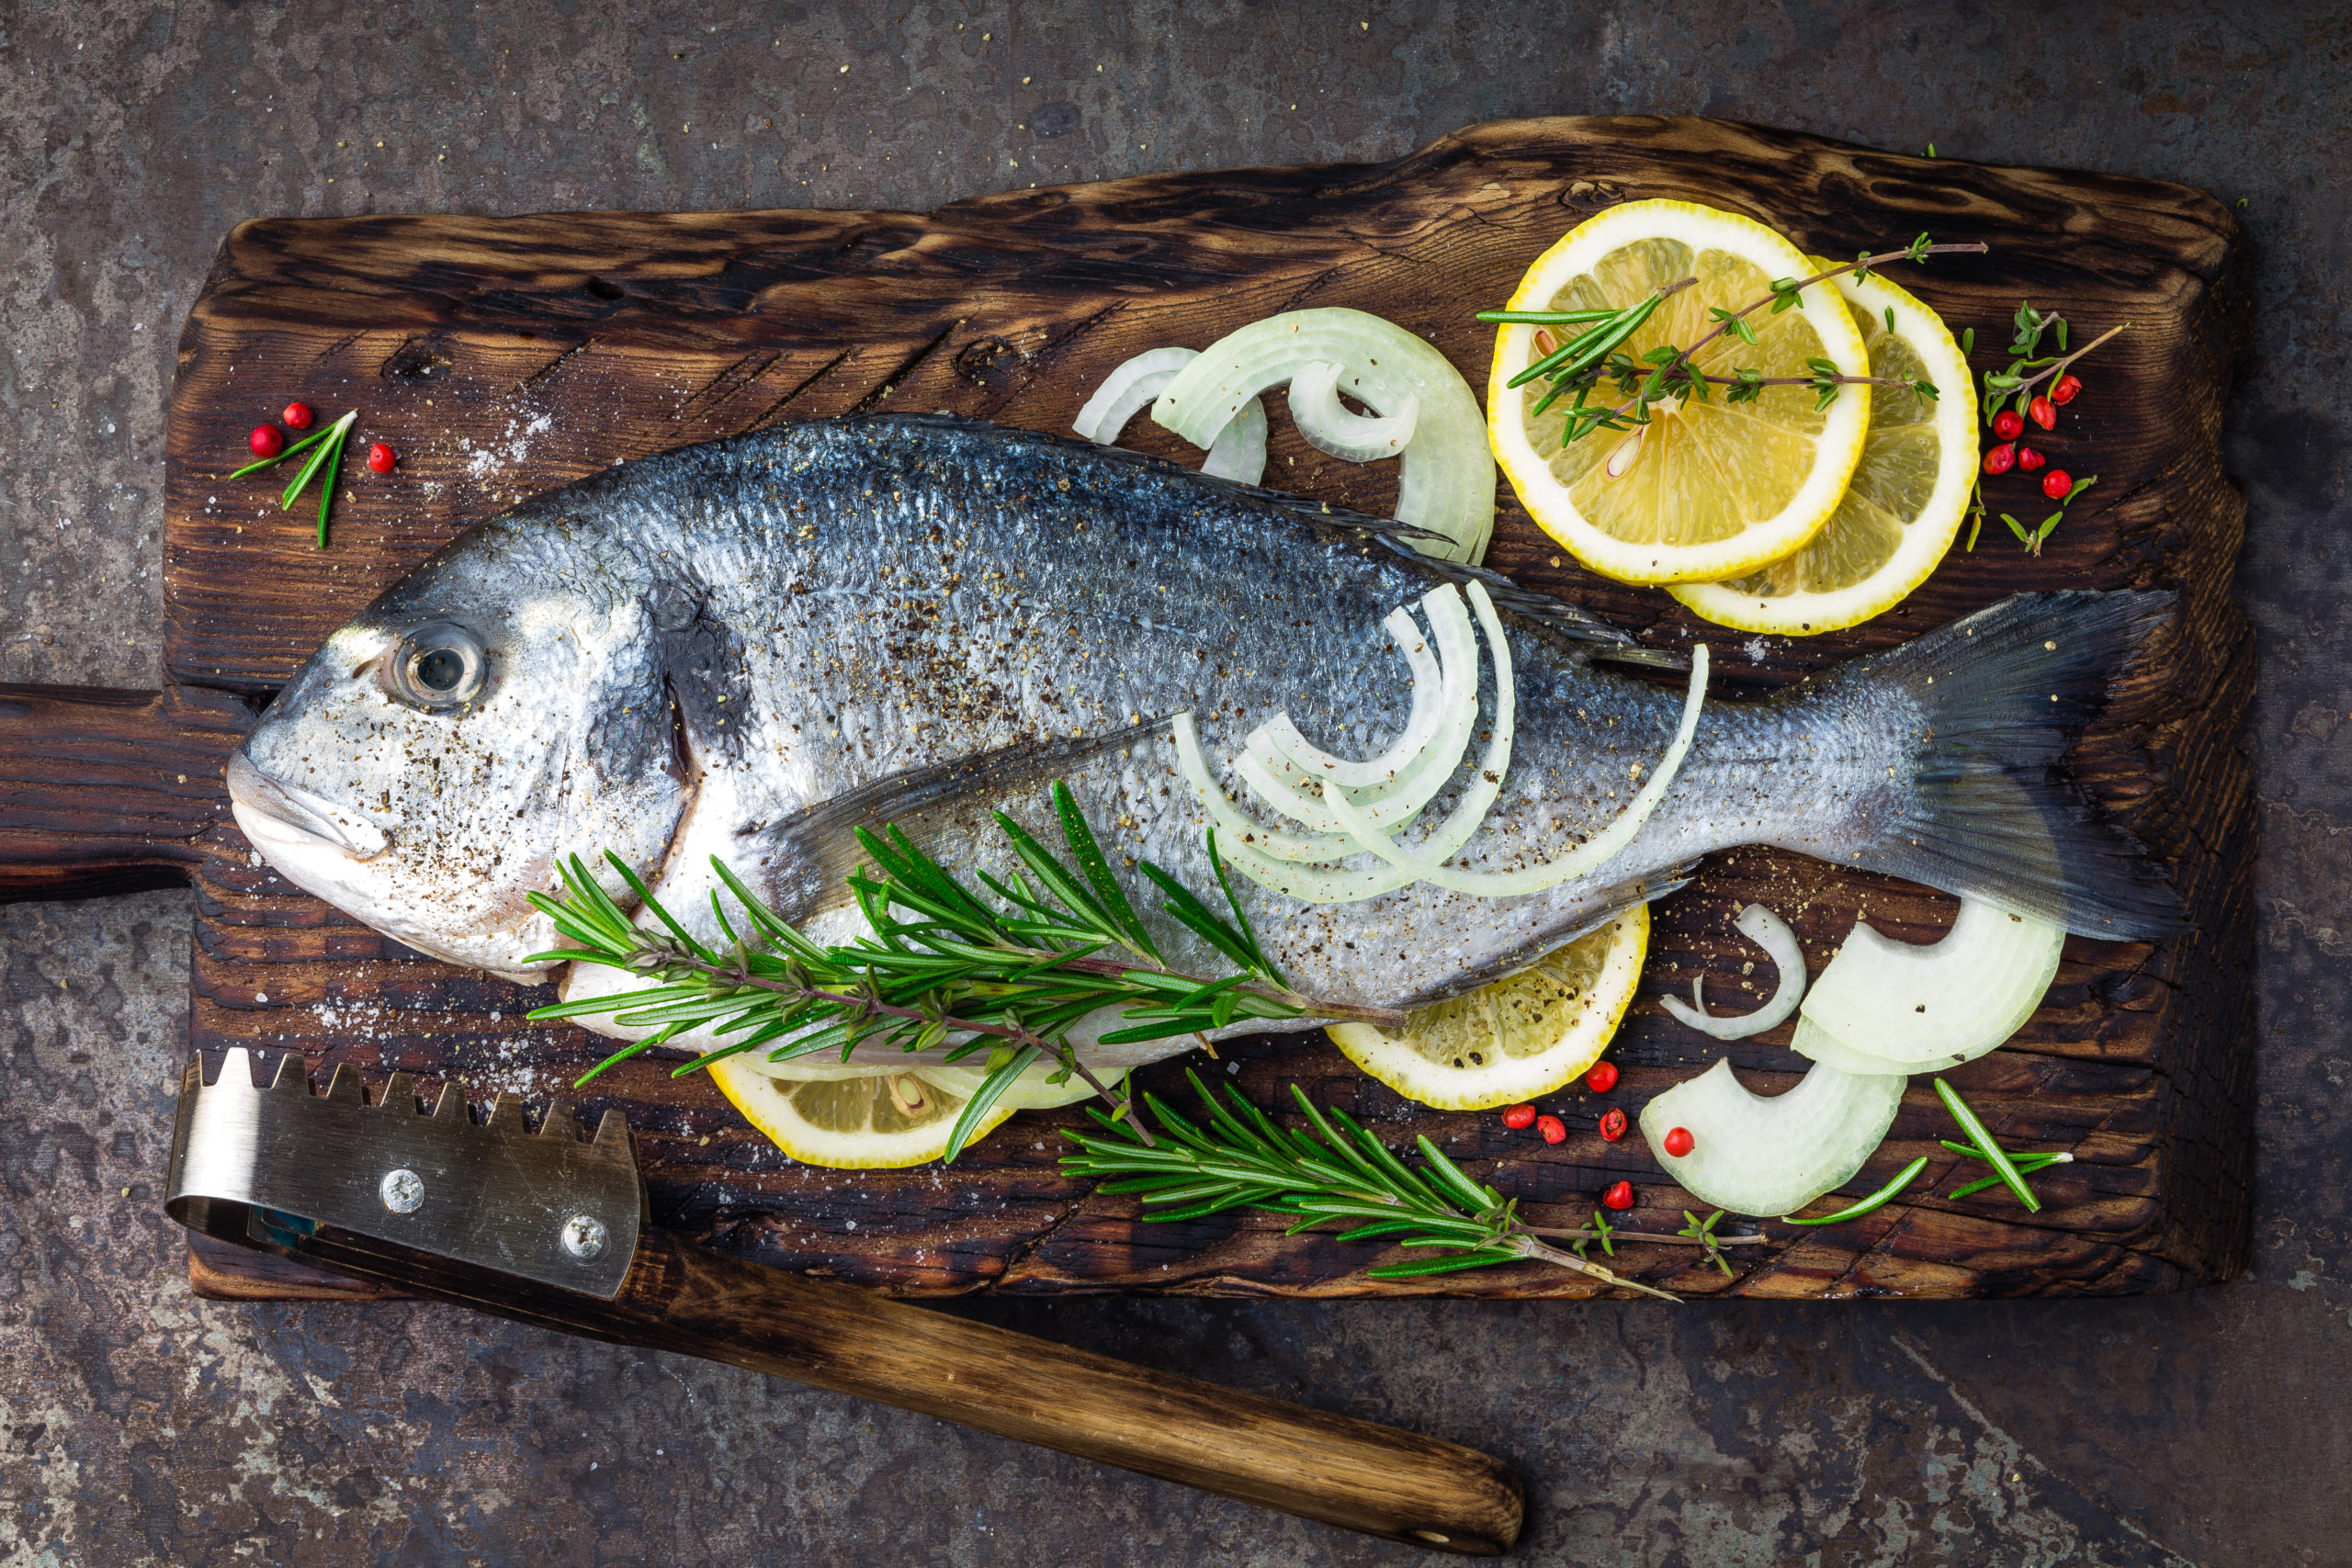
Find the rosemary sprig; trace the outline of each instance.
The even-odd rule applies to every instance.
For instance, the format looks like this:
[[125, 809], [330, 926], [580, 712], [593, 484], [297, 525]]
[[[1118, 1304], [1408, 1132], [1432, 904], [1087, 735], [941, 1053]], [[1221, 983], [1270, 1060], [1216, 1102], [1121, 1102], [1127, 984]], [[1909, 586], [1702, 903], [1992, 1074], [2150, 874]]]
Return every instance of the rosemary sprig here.
[[[1123, 1122], [1090, 1109], [1101, 1132], [1064, 1131], [1082, 1152], [1062, 1157], [1062, 1168], [1072, 1175], [1106, 1178], [1099, 1191], [1136, 1194], [1153, 1220], [1178, 1222], [1247, 1205], [1292, 1217], [1291, 1235], [1332, 1220], [1353, 1222], [1340, 1241], [1382, 1240], [1408, 1247], [1440, 1249], [1440, 1256], [1370, 1269], [1372, 1279], [1410, 1278], [1533, 1259], [1550, 1262], [1609, 1284], [1673, 1301], [1671, 1293], [1640, 1284], [1581, 1256], [1584, 1246], [1597, 1240], [1611, 1257], [1617, 1240], [1698, 1246], [1729, 1276], [1722, 1247], [1763, 1242], [1763, 1235], [1715, 1235], [1721, 1210], [1703, 1222], [1686, 1213], [1687, 1226], [1679, 1233], [1638, 1233], [1611, 1227], [1597, 1211], [1592, 1227], [1538, 1228], [1518, 1218], [1518, 1201], [1472, 1180], [1425, 1135], [1416, 1139], [1422, 1167], [1416, 1171], [1342, 1110], [1319, 1111], [1296, 1084], [1288, 1086], [1306, 1127], [1288, 1130], [1229, 1087], [1222, 1099], [1188, 1070], [1188, 1077], [1207, 1114], [1198, 1126], [1148, 1092], [1143, 1099], [1163, 1139], [1148, 1143], [1138, 1119]], [[1545, 1237], [1572, 1241], [1565, 1251]]]
[[[2074, 1162], [2072, 1153], [2063, 1152], [2052, 1153], [2009, 1153], [2008, 1159], [2020, 1175], [2029, 1176], [2052, 1165]], [[1947, 1200], [1958, 1200], [2002, 1184], [2002, 1178], [1997, 1174], [1970, 1183], [1946, 1194]], [[1984, 1160], [1985, 1156], [1975, 1145], [1948, 1140], [1942, 1140], [1943, 1147], [1971, 1158]]]
[[228, 476], [233, 480], [271, 468], [306, 452], [311, 454], [293, 479], [281, 494], [281, 511], [289, 510], [313, 478], [323, 472], [315, 543], [320, 549], [326, 546], [330, 510], [347, 435], [356, 418], [356, 411], [352, 411], [304, 438], [287, 446], [276, 456], [249, 464]]
[[[1867, 278], [1874, 267], [1892, 262], [1924, 263], [1930, 254], [1985, 252], [1985, 243], [1934, 244], [1924, 231], [1906, 247], [1856, 258], [1807, 277], [1774, 279], [1766, 295], [1736, 310], [1711, 307], [1714, 327], [1687, 346], [1658, 345], [1635, 359], [1619, 349], [1671, 294], [1698, 282], [1694, 276], [1668, 284], [1618, 310], [1482, 311], [1478, 321], [1584, 328], [1519, 372], [1508, 384], [1513, 389], [1543, 378], [1553, 383], [1531, 412], [1540, 414], [1565, 394], [1575, 393], [1561, 439], [1564, 447], [1599, 429], [1633, 430], [1651, 423], [1651, 407], [1667, 400], [1690, 396], [1707, 401], [1711, 386], [1724, 387], [1726, 402], [1755, 401], [1769, 386], [1802, 386], [1815, 391], [1817, 410], [1829, 407], [1844, 386], [1860, 384], [1905, 388], [1923, 402], [1936, 400], [1939, 391], [1927, 379], [1845, 375], [1827, 359], [1809, 359], [1805, 377], [1767, 377], [1753, 368], [1736, 368], [1731, 375], [1709, 375], [1691, 367], [1691, 356], [1728, 333], [1753, 346], [1758, 338], [1747, 318], [1761, 309], [1775, 314], [1803, 304], [1803, 289], [1849, 272]], [[1609, 408], [1591, 404], [1594, 389], [1613, 379], [1623, 400]]]
[[2011, 1156], [2002, 1149], [1979, 1119], [1943, 1077], [1933, 1078], [1935, 1090], [1970, 1141], [1973, 1149], [1995, 1168], [1996, 1179], [2008, 1187], [2029, 1212], [2038, 1213], [2042, 1206], [2024, 1180]]
[[892, 827], [856, 835], [872, 863], [845, 879], [875, 933], [844, 946], [819, 946], [794, 930], [716, 857], [711, 863], [738, 907], [741, 933], [715, 890], [710, 904], [720, 943], [693, 937], [616, 855], [605, 859], [658, 925], [633, 922], [575, 855], [563, 869], [564, 895], [530, 897], [572, 945], [528, 960], [584, 962], [623, 969], [660, 982], [648, 989], [537, 1008], [532, 1020], [609, 1013], [622, 1025], [653, 1027], [658, 1032], [607, 1057], [580, 1081], [700, 1024], [734, 1040], [674, 1069], [674, 1077], [763, 1046], [771, 1062], [837, 1051], [845, 1063], [861, 1043], [943, 1055], [947, 1062], [985, 1051], [988, 1074], [952, 1130], [944, 1157], [951, 1162], [1000, 1095], [1035, 1061], [1053, 1056], [1057, 1084], [1078, 1076], [1120, 1117], [1129, 1113], [1123, 1086], [1105, 1086], [1077, 1055], [1069, 1032], [1086, 1016], [1114, 1006], [1130, 1025], [1102, 1035], [1106, 1045], [1195, 1034], [1244, 1020], [1345, 1018], [1398, 1026], [1402, 1014], [1312, 998], [1292, 990], [1267, 955], [1232, 891], [1211, 829], [1206, 847], [1230, 918], [1221, 915], [1153, 863], [1138, 868], [1166, 897], [1160, 908], [1236, 967], [1218, 976], [1171, 969], [1129, 901], [1066, 785], [1056, 784], [1050, 797], [1074, 865], [1057, 858], [1007, 815], [995, 816], [1022, 868], [1004, 878], [977, 871], [986, 894], [965, 886]]
[[1875, 1192], [1848, 1207], [1827, 1215], [1804, 1218], [1783, 1215], [1783, 1223], [1795, 1225], [1813, 1226], [1838, 1224], [1863, 1217], [1883, 1206], [1903, 1191], [1928, 1165], [1928, 1156], [1920, 1156], [1905, 1168], [1885, 1185]]

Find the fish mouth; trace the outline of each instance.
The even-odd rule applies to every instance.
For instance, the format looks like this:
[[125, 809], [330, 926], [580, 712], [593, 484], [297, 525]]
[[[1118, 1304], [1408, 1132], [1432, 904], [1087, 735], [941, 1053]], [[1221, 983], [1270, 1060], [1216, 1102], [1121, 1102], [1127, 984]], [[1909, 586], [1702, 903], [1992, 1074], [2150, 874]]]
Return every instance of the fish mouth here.
[[269, 775], [253, 762], [242, 748], [232, 753], [226, 768], [226, 779], [236, 818], [246, 835], [259, 849], [313, 850], [322, 846], [355, 861], [365, 862], [385, 852], [391, 845], [390, 836], [349, 808]]

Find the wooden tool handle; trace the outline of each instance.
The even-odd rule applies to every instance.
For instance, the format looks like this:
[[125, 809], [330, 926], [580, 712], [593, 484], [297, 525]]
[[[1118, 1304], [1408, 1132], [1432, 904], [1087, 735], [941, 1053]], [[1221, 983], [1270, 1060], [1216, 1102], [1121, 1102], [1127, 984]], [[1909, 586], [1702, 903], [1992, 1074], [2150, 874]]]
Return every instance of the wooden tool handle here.
[[0, 683], [0, 901], [84, 897], [176, 884], [201, 857], [194, 840], [230, 815], [221, 767], [252, 722], [252, 711], [232, 694], [180, 686], [162, 693]]
[[608, 1303], [323, 1229], [300, 1244], [300, 1257], [525, 1322], [620, 1343], [687, 1353], [890, 1404], [1312, 1519], [1437, 1551], [1497, 1555], [1516, 1541], [1523, 1512], [1518, 1480], [1494, 1457], [1451, 1442], [1223, 1388], [726, 1256], [649, 1229], [617, 1299]]

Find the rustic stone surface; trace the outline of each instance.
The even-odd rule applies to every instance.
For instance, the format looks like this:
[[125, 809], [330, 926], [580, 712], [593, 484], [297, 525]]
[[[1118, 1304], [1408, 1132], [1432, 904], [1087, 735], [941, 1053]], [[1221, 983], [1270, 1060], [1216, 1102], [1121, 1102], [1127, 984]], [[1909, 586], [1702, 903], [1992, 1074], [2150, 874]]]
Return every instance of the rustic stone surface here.
[[[2263, 819], [2258, 1246], [2248, 1281], [2166, 1300], [1937, 1307], [1510, 1303], [994, 1303], [988, 1315], [1078, 1344], [1487, 1445], [1521, 1466], [1533, 1501], [1528, 1560], [1649, 1562], [2343, 1562], [2352, 1430], [2334, 1396], [2352, 1365], [2344, 1163], [2352, 761], [2343, 640], [2346, 430], [2330, 391], [2346, 352], [2344, 8], [2224, 15], [1791, 4], [1782, 11], [1249, 6], [1212, 12], [835, 8], [266, 10], [192, 4], [0, 11], [0, 679], [153, 688], [161, 675], [156, 492], [171, 337], [229, 224], [267, 213], [811, 205], [923, 208], [967, 192], [1167, 168], [1392, 156], [1452, 126], [1518, 113], [1650, 109], [1733, 115], [1887, 146], [2127, 171], [2250, 197], [2263, 372], [2237, 401], [2231, 464], [2253, 502], [2240, 598], [2265, 635], [2251, 726]], [[861, 1405], [672, 1358], [627, 1354], [411, 1305], [254, 1308], [192, 1302], [153, 1192], [185, 1022], [187, 895], [0, 909], [0, 1562], [539, 1562], [796, 1557], [811, 1562], [1365, 1562], [1406, 1554]]]

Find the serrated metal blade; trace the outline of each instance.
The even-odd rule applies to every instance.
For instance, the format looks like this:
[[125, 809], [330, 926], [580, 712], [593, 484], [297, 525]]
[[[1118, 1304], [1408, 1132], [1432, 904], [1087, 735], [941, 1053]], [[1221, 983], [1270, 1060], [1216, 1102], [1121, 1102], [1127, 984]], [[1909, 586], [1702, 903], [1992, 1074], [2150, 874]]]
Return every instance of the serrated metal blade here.
[[247, 1050], [232, 1046], [212, 1083], [204, 1082], [202, 1055], [193, 1056], [184, 1075], [164, 1201], [175, 1218], [210, 1235], [282, 1248], [325, 1225], [606, 1299], [617, 1294], [637, 1250], [643, 1195], [625, 1119], [607, 1110], [593, 1141], [582, 1141], [571, 1101], [557, 1101], [535, 1135], [515, 1096], [499, 1094], [485, 1125], [474, 1126], [461, 1086], [447, 1084], [431, 1115], [418, 1114], [413, 1078], [392, 1074], [371, 1106], [357, 1071], [339, 1066], [324, 1096], [311, 1093], [307, 1065], [298, 1053], [284, 1055], [269, 1090], [255, 1089]]

